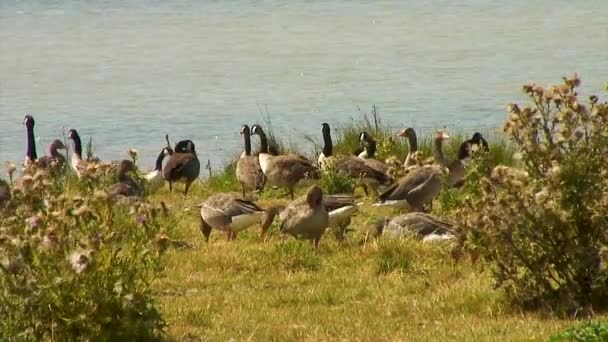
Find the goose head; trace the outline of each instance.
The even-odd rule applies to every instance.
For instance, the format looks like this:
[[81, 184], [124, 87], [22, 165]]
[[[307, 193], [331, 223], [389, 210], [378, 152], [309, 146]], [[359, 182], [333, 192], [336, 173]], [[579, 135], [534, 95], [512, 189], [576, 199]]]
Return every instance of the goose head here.
[[72, 140], [74, 144], [74, 154], [78, 159], [82, 159], [82, 146], [81, 139], [78, 133], [75, 129], [70, 129], [68, 132], [68, 139]]
[[248, 125], [244, 124], [241, 128], [240, 134], [242, 135], [244, 144], [244, 151], [242, 155], [243, 156], [250, 156], [251, 154], [251, 139], [250, 134], [251, 136], [251, 131]]
[[322, 132], [324, 143], [322, 154], [323, 158], [332, 156], [333, 151], [333, 143], [331, 137], [331, 132], [330, 127], [328, 123], [322, 123]]
[[179, 141], [175, 146], [174, 148], [174, 152], [177, 153], [189, 153], [196, 154], [194, 143], [190, 140], [186, 139], [186, 140]]
[[23, 125], [30, 129], [34, 128], [35, 122], [34, 118], [30, 115], [25, 115], [23, 123]]
[[241, 128], [240, 134], [244, 136], [247, 136], [251, 134], [251, 131], [248, 125], [244, 124]]
[[307, 193], [306, 200], [307, 203], [311, 209], [315, 209], [323, 206], [323, 194], [322, 190], [319, 186], [313, 185]]
[[251, 128], [251, 134], [254, 135], [260, 135], [265, 134], [265, 133], [262, 128], [259, 124], [254, 124]]
[[471, 140], [469, 140], [473, 143], [478, 144], [482, 141], [484, 140], [484, 138], [482, 134], [478, 132], [475, 132], [473, 135]]
[[61, 140], [55, 139], [49, 146], [49, 151], [52, 157], [53, 156], [56, 154], [58, 150], [65, 150], [67, 149], [63, 142]]
[[402, 137], [409, 138], [416, 135], [415, 131], [413, 128], [409, 127], [408, 128], [401, 130], [398, 134], [399, 137]]
[[135, 165], [131, 160], [124, 159], [123, 161], [122, 159], [118, 167], [118, 172], [117, 170], [119, 180], [122, 181], [126, 176], [129, 172], [132, 172], [136, 170]]
[[445, 140], [450, 139], [450, 137], [446, 132], [442, 130], [438, 130], [435, 135], [435, 141], [439, 141], [443, 142]]

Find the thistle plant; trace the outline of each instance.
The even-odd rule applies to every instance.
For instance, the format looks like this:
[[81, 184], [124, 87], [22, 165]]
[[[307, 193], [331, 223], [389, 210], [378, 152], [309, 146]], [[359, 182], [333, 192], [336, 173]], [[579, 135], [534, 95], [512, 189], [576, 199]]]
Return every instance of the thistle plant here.
[[477, 191], [469, 193], [456, 215], [463, 230], [463, 239], [468, 247], [490, 262], [497, 285], [504, 290], [512, 302], [535, 308], [545, 307], [567, 313], [591, 312], [595, 309], [604, 307], [608, 302], [608, 268], [606, 256], [608, 235], [608, 105], [593, 94], [584, 104], [578, 93], [579, 77], [564, 78], [563, 84], [546, 88], [535, 84], [525, 85], [522, 89], [531, 102], [525, 106], [514, 104], [508, 106], [509, 115], [503, 130], [518, 149], [517, 156], [521, 161], [521, 168], [496, 166], [490, 175], [479, 177], [476, 183]]

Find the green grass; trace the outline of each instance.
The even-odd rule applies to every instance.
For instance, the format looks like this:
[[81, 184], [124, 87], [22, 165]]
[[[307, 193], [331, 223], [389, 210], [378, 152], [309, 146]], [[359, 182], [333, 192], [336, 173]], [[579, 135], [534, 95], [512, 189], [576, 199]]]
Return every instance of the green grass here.
[[[546, 340], [549, 336], [574, 325], [577, 321], [563, 320], [532, 313], [521, 313], [507, 304], [499, 291], [494, 289], [489, 275], [479, 264], [474, 267], [467, 263], [453, 263], [450, 244], [430, 244], [412, 240], [392, 241], [364, 239], [374, 219], [390, 214], [389, 210], [364, 206], [354, 218], [351, 232], [345, 242], [340, 243], [329, 233], [324, 236], [318, 251], [314, 251], [309, 243], [282, 236], [275, 225], [270, 229], [267, 241], [261, 241], [255, 228], [241, 233], [235, 242], [226, 242], [223, 235], [214, 230], [210, 243], [205, 243], [199, 230], [196, 206], [209, 192], [205, 183], [195, 183], [191, 195], [186, 200], [179, 192], [169, 195], [164, 187], [152, 200], [166, 202], [175, 216], [175, 238], [188, 241], [194, 248], [168, 251], [165, 276], [154, 285], [163, 317], [169, 322], [168, 337], [177, 340], [195, 336], [208, 340], [297, 340], [454, 340], [468, 341]], [[264, 206], [287, 200], [262, 198], [259, 202]], [[234, 190], [234, 183], [222, 190]]]

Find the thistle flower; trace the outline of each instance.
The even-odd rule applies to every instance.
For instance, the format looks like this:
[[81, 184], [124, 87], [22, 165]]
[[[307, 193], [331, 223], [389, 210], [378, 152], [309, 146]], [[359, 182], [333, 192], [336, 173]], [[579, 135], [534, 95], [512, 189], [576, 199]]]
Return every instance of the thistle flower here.
[[89, 250], [77, 249], [69, 255], [68, 260], [73, 270], [77, 273], [81, 273], [87, 269], [90, 263], [91, 253], [93, 251]]

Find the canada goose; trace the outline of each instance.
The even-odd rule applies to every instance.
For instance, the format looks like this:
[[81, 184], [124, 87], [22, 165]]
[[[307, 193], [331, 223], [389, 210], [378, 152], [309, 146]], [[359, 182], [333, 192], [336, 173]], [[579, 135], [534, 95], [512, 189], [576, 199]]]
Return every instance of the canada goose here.
[[471, 139], [465, 141], [460, 145], [458, 153], [458, 159], [463, 160], [470, 157], [470, 151], [475, 148], [480, 149], [486, 152], [489, 152], [489, 147], [487, 142], [484, 138], [481, 133], [477, 132], [473, 134]]
[[323, 152], [319, 155], [318, 162], [322, 169], [326, 170], [330, 168], [335, 169], [338, 173], [361, 180], [365, 183], [376, 186], [377, 184], [390, 185], [392, 182], [392, 178], [385, 173], [377, 169], [372, 167], [361, 158], [352, 155], [344, 156], [339, 156], [333, 157], [333, 144], [331, 136], [331, 130], [329, 124], [323, 122], [322, 127], [322, 132], [324, 143]]
[[[268, 212], [258, 206], [253, 202], [239, 198], [239, 195], [227, 193], [221, 193], [210, 196], [202, 205], [200, 212], [201, 223], [200, 228], [206, 240], [208, 242], [212, 228], [218, 229], [227, 233], [227, 240], [234, 240], [238, 232], [242, 231], [257, 223], [261, 224], [260, 231], [262, 238], [271, 224], [275, 214], [272, 210]], [[268, 214], [270, 218], [264, 219]]]
[[[184, 194], [186, 197], [190, 186], [198, 177], [200, 173], [200, 163], [196, 153], [194, 143], [188, 139], [182, 142], [185, 146], [184, 152], [175, 152], [169, 159], [164, 168], [163, 173], [164, 177], [169, 183], [170, 192], [171, 192], [173, 183], [179, 181], [185, 181], [185, 187]], [[178, 144], [182, 144], [180, 141]]]
[[375, 139], [371, 135], [366, 132], [362, 132], [360, 135], [360, 141], [364, 147], [364, 150], [360, 153], [359, 153], [358, 157], [363, 159], [366, 164], [375, 169], [384, 173], [387, 173], [388, 169], [388, 165], [374, 158], [377, 148], [377, 143]]
[[246, 191], [261, 190], [264, 188], [265, 181], [265, 177], [260, 165], [258, 157], [251, 155], [251, 146], [250, 129], [248, 125], [243, 125], [241, 129], [241, 135], [243, 136], [244, 144], [244, 149], [243, 153], [236, 163], [236, 170], [235, 170], [237, 179], [241, 185], [242, 189], [242, 195], [245, 196]]
[[430, 214], [417, 212], [413, 212], [391, 218], [386, 218], [376, 226], [376, 234], [384, 236], [391, 239], [401, 238], [409, 235], [413, 235], [425, 241], [429, 241], [450, 239], [454, 238], [453, 230], [454, 224]]
[[37, 156], [34, 131], [34, 127], [35, 123], [34, 118], [30, 115], [25, 115], [23, 124], [26, 128], [26, 147], [25, 164], [33, 163], [37, 161]]
[[155, 169], [144, 176], [149, 184], [151, 193], [155, 192], [162, 187], [163, 183], [164, 183], [164, 179], [162, 171], [162, 164], [165, 157], [170, 154], [168, 148], [163, 148], [157, 157], [155, 165]]
[[291, 235], [297, 238], [301, 238], [311, 240], [315, 248], [318, 248], [319, 242], [329, 224], [329, 215], [323, 203], [323, 193], [320, 187], [315, 185], [310, 188], [306, 196], [305, 201], [299, 200], [294, 201], [287, 206], [279, 215], [281, 221], [280, 232]]
[[86, 162], [82, 158], [82, 144], [81, 139], [78, 133], [75, 129], [70, 129], [68, 132], [68, 139], [72, 140], [74, 144], [74, 151], [71, 158], [70, 165], [72, 169], [80, 179], [83, 170], [86, 166]]
[[57, 151], [61, 149], [66, 149], [66, 147], [61, 140], [55, 139], [49, 146], [49, 156], [43, 156], [38, 159], [37, 164], [41, 167], [49, 167], [55, 165], [58, 167], [62, 167], [66, 162], [66, 157]]
[[292, 199], [294, 198], [294, 189], [299, 181], [307, 177], [311, 177], [315, 176], [316, 169], [312, 162], [301, 157], [289, 155], [285, 155], [273, 156], [268, 153], [268, 144], [263, 142], [266, 141], [266, 136], [261, 126], [256, 124], [252, 128], [252, 134], [257, 134], [260, 138], [262, 148], [258, 157], [260, 165], [268, 183], [277, 186], [287, 188]]
[[414, 156], [418, 150], [418, 144], [416, 132], [413, 128], [409, 127], [399, 132], [398, 136], [407, 138], [408, 140], [409, 150], [403, 165], [404, 165], [405, 169], [416, 165], [416, 162]]
[[[401, 206], [408, 205], [416, 210], [423, 210], [424, 205], [431, 202], [441, 190], [441, 180], [444, 170], [442, 166], [434, 165], [427, 165], [413, 169], [410, 173], [403, 177], [396, 183], [379, 196], [379, 202], [374, 205], [381, 206], [385, 205], [392, 206]], [[450, 137], [444, 132], [438, 130], [434, 140], [434, 152], [437, 159], [443, 159], [441, 151], [442, 141]]]
[[119, 165], [117, 173], [118, 182], [108, 188], [107, 191], [108, 195], [112, 198], [116, 198], [120, 196], [129, 197], [142, 197], [142, 192], [137, 184], [128, 174], [128, 173], [136, 170], [135, 166], [132, 161], [128, 160], [122, 160]]

